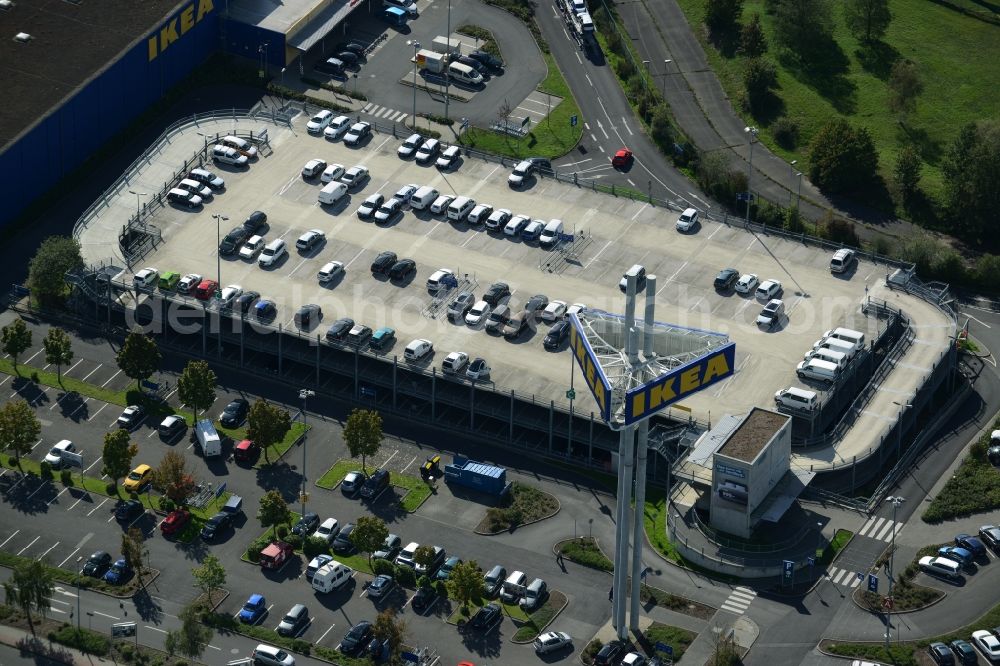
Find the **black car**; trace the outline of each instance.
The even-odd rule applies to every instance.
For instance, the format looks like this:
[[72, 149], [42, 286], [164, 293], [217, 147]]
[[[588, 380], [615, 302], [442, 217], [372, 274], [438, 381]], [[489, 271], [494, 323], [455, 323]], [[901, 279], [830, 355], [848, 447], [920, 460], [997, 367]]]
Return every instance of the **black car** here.
[[373, 637], [373, 626], [371, 622], [364, 620], [354, 625], [347, 633], [339, 646], [339, 650], [346, 655], [351, 655], [355, 654], [367, 646]]
[[538, 294], [531, 297], [526, 304], [524, 309], [528, 313], [540, 312], [545, 309], [549, 302], [548, 297], [542, 294]]
[[944, 666], [953, 666], [955, 662], [953, 654], [946, 644], [939, 642], [933, 642], [928, 647], [928, 652], [935, 663]]
[[957, 639], [950, 642], [950, 647], [957, 657], [959, 663], [963, 665], [974, 665], [978, 664], [978, 659], [976, 651], [970, 643], [961, 639]]
[[371, 273], [378, 275], [384, 275], [388, 274], [390, 270], [397, 262], [397, 257], [396, 253], [389, 251], [384, 251], [378, 255], [371, 265]]
[[511, 292], [508, 284], [501, 282], [497, 282], [492, 284], [483, 296], [483, 300], [489, 304], [493, 308], [497, 307], [502, 299], [509, 296]]
[[354, 320], [349, 318], [340, 318], [331, 325], [327, 331], [326, 336], [327, 341], [336, 342], [345, 340], [348, 334], [354, 325]]
[[257, 319], [261, 321], [268, 321], [273, 320], [276, 316], [276, 304], [272, 301], [264, 299], [266, 300], [260, 300], [253, 306]]
[[1000, 466], [1000, 446], [990, 446], [987, 452], [987, 458], [990, 463], [995, 466]]
[[351, 52], [359, 58], [364, 58], [365, 46], [357, 42], [351, 41], [352, 42], [338, 44], [334, 50], [339, 53], [345, 52]]
[[725, 291], [731, 289], [739, 278], [739, 272], [733, 268], [725, 268], [717, 275], [714, 281], [714, 286], [716, 290]]
[[551, 327], [543, 340], [543, 345], [545, 349], [554, 350], [560, 348], [563, 343], [568, 337], [571, 325], [568, 320], [563, 319]]
[[422, 612], [432, 605], [436, 599], [436, 593], [432, 587], [420, 587], [411, 600], [411, 607], [418, 612]]
[[235, 303], [235, 307], [239, 312], [244, 314], [250, 311], [253, 306], [260, 297], [260, 293], [255, 291], [246, 291], [237, 298]]
[[243, 228], [247, 231], [247, 236], [253, 235], [265, 225], [267, 221], [267, 215], [262, 211], [257, 210], [250, 214], [243, 224]]
[[970, 551], [974, 557], [986, 557], [987, 553], [986, 548], [983, 543], [977, 537], [966, 534], [960, 534], [955, 537], [955, 545]]
[[312, 512], [308, 512], [300, 518], [292, 528], [291, 532], [304, 538], [310, 535], [319, 527], [320, 521], [318, 514]]
[[979, 536], [982, 541], [994, 550], [1000, 549], [1000, 528], [992, 525], [986, 525], [979, 528]]
[[220, 422], [223, 427], [232, 429], [240, 426], [246, 420], [250, 406], [248, 400], [241, 398], [237, 398], [230, 402], [225, 408], [220, 417]]
[[488, 52], [481, 50], [477, 50], [470, 53], [468, 57], [481, 63], [495, 72], [502, 72], [504, 67], [502, 61]]
[[391, 481], [389, 471], [382, 469], [376, 469], [373, 473], [363, 484], [361, 490], [361, 497], [364, 499], [373, 500], [389, 487]]
[[593, 660], [594, 666], [611, 666], [618, 663], [625, 654], [626, 648], [624, 643], [616, 640], [605, 644], [595, 656]]
[[365, 220], [372, 219], [375, 213], [384, 202], [385, 198], [383, 194], [377, 193], [370, 196], [361, 204], [357, 210], [357, 215], [360, 219]]
[[232, 524], [233, 515], [229, 513], [219, 512], [207, 520], [200, 533], [202, 539], [208, 541], [214, 539], [231, 528]]
[[350, 537], [355, 528], [354, 524], [349, 523], [342, 528], [335, 538], [332, 544], [333, 551], [339, 554], [348, 555], [353, 553], [356, 549]]
[[139, 500], [122, 500], [117, 503], [114, 512], [115, 519], [121, 522], [130, 522], [137, 518], [141, 515], [145, 513], [145, 508]]
[[104, 551], [97, 551], [90, 556], [83, 567], [82, 574], [100, 578], [103, 574], [110, 566], [112, 562], [112, 558], [110, 554]]
[[480, 73], [485, 80], [491, 79], [491, 70], [488, 66], [481, 62], [468, 56], [460, 56], [451, 62], [458, 62], [467, 66]]
[[346, 50], [336, 53], [335, 57], [344, 63], [345, 67], [350, 68], [357, 68], [359, 64], [360, 59], [357, 54], [352, 51]]
[[244, 226], [234, 228], [224, 237], [219, 246], [219, 250], [220, 254], [225, 255], [235, 254], [239, 249], [251, 235]]
[[416, 265], [414, 260], [410, 259], [404, 259], [396, 262], [390, 269], [388, 273], [390, 280], [398, 281], [402, 281], [406, 279], [416, 272]]
[[322, 317], [322, 312], [320, 306], [315, 304], [305, 304], [298, 309], [294, 316], [294, 321], [295, 325], [302, 329], [306, 329], [310, 327], [313, 322], [318, 322]]
[[496, 603], [490, 603], [479, 609], [469, 622], [470, 626], [474, 629], [484, 630], [492, 627], [502, 619], [502, 614], [500, 606]]

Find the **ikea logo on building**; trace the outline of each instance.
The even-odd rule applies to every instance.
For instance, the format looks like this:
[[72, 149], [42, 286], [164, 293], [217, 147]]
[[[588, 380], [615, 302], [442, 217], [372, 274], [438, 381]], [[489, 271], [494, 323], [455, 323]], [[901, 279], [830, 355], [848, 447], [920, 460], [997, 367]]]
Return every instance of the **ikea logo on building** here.
[[648, 417], [655, 412], [707, 387], [729, 377], [734, 373], [735, 343], [731, 342], [724, 347], [703, 356], [628, 392], [625, 401], [625, 424], [630, 424]]
[[601, 418], [606, 421], [610, 421], [611, 386], [599, 363], [593, 350], [583, 333], [577, 314], [571, 314], [570, 318], [572, 325], [570, 331], [570, 348], [574, 355], [586, 381], [598, 405]]
[[172, 44], [189, 31], [208, 14], [214, 11], [213, 0], [196, 0], [187, 6], [166, 22], [158, 32], [149, 37], [147, 41], [148, 55], [148, 61], [152, 62], [157, 56], [165, 51]]

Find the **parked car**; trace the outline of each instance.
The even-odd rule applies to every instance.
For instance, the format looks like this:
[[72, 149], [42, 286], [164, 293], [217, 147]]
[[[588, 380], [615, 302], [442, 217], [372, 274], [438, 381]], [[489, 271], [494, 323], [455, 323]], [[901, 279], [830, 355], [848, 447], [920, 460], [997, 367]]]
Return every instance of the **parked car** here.
[[88, 558], [83, 567], [82, 572], [85, 575], [100, 578], [111, 564], [112, 560], [111, 555], [104, 551], [96, 551]]
[[564, 319], [559, 321], [551, 327], [543, 340], [543, 348], [550, 350], [555, 350], [560, 348], [569, 335], [571, 324], [569, 320]]
[[957, 657], [958, 662], [964, 666], [969, 665], [974, 666], [979, 663], [974, 647], [968, 642], [961, 639], [955, 639], [949, 645]]
[[756, 320], [756, 324], [770, 330], [779, 324], [784, 315], [784, 304], [782, 300], [776, 299], [771, 299], [765, 306], [759, 314]]
[[398, 147], [397, 154], [401, 159], [408, 159], [414, 156], [424, 142], [424, 138], [419, 133], [413, 133]]
[[462, 562], [461, 558], [455, 556], [451, 556], [445, 560], [445, 561], [434, 575], [434, 580], [446, 580], [449, 578], [452, 571], [455, 567]]
[[296, 312], [294, 316], [294, 322], [297, 327], [304, 330], [310, 328], [314, 322], [319, 322], [322, 318], [322, 311], [319, 305], [315, 304], [303, 304]]
[[387, 560], [391, 562], [394, 561], [402, 546], [401, 538], [397, 535], [393, 534], [389, 534], [384, 541], [383, 545], [373, 555], [373, 559], [378, 559]]
[[366, 139], [371, 136], [371, 124], [363, 121], [353, 124], [344, 136], [343, 143], [349, 146], [358, 146]]
[[65, 453], [77, 453], [77, 449], [74, 443], [69, 440], [61, 440], [55, 444], [45, 456], [43, 461], [50, 465], [53, 469], [59, 469], [68, 463]]
[[494, 282], [488, 289], [483, 296], [483, 300], [491, 306], [491, 308], [496, 308], [504, 298], [508, 297], [511, 294], [509, 286], [503, 282]]
[[176, 287], [176, 292], [179, 294], [190, 294], [202, 281], [202, 275], [191, 273], [183, 276], [178, 283]]
[[416, 152], [416, 161], [420, 164], [427, 164], [435, 158], [440, 149], [440, 141], [433, 138], [427, 138]]
[[352, 497], [359, 493], [362, 486], [368, 475], [361, 471], [351, 471], [346, 474], [340, 485], [341, 492], [348, 497]]
[[491, 628], [502, 620], [502, 612], [499, 604], [492, 602], [478, 610], [474, 616], [470, 620], [469, 625], [474, 629], [483, 631]]
[[249, 414], [250, 404], [246, 399], [238, 398], [230, 402], [225, 408], [220, 416], [220, 424], [225, 428], [233, 429], [238, 427], [243, 424]]
[[338, 261], [332, 261], [323, 265], [317, 273], [317, 277], [320, 284], [326, 284], [333, 281], [344, 272], [343, 263]]
[[395, 330], [390, 327], [380, 327], [379, 329], [375, 330], [369, 343], [371, 348], [378, 350], [384, 349], [392, 345], [395, 339]]
[[152, 467], [147, 464], [140, 464], [131, 471], [122, 484], [123, 489], [128, 492], [140, 492], [146, 485], [152, 481], [153, 471]]
[[316, 229], [311, 229], [300, 235], [296, 242], [296, 248], [301, 252], [310, 252], [325, 242], [325, 234], [322, 230]]
[[325, 337], [328, 342], [343, 342], [354, 325], [353, 319], [347, 318], [340, 318], [331, 325], [327, 331]]
[[285, 615], [275, 630], [279, 635], [293, 637], [299, 635], [310, 622], [310, 619], [307, 607], [303, 604], [295, 604]]
[[200, 535], [202, 540], [211, 541], [215, 539], [232, 528], [234, 515], [227, 512], [219, 512], [207, 520], [202, 529]]
[[341, 138], [350, 128], [352, 124], [349, 117], [341, 115], [334, 118], [327, 127], [323, 131], [324, 137], [328, 140], [335, 140]]
[[397, 263], [397, 256], [395, 252], [389, 251], [382, 251], [375, 259], [371, 265], [370, 269], [373, 274], [378, 275], [387, 275], [392, 267]]
[[605, 643], [593, 659], [594, 666], [612, 666], [617, 663], [624, 655], [626, 651], [626, 647], [624, 643], [618, 640]]
[[272, 646], [264, 644], [258, 644], [252, 653], [251, 657], [255, 665], [258, 664], [265, 666], [295, 666], [295, 661], [294, 657], [282, 649]]
[[267, 216], [265, 212], [257, 210], [251, 213], [243, 223], [242, 225], [248, 236], [255, 234], [265, 226], [267, 222]]
[[433, 345], [431, 341], [418, 338], [409, 343], [404, 350], [404, 360], [411, 362], [415, 362], [421, 360], [433, 351]]
[[254, 235], [249, 238], [239, 250], [239, 258], [250, 261], [254, 261], [265, 245], [265, 239], [259, 235]]
[[368, 644], [373, 637], [374, 633], [372, 622], [363, 620], [352, 626], [337, 648], [345, 655], [355, 655], [362, 651]]
[[480, 357], [478, 357], [469, 363], [465, 373], [467, 378], [474, 381], [490, 377], [491, 369], [486, 360]]
[[367, 593], [368, 597], [374, 600], [381, 600], [388, 596], [395, 589], [395, 583], [391, 576], [382, 574], [375, 577], [367, 589]]
[[416, 264], [414, 260], [410, 259], [402, 259], [398, 261], [389, 269], [388, 276], [391, 281], [401, 282], [406, 280], [416, 272]]
[[385, 196], [380, 193], [375, 193], [364, 200], [357, 210], [357, 215], [359, 219], [366, 220], [372, 219], [376, 211], [381, 207], [385, 200]]
[[735, 292], [742, 294], [752, 294], [759, 284], [759, 280], [757, 274], [743, 274], [735, 284]]
[[127, 561], [122, 558], [118, 558], [104, 574], [103, 579], [106, 582], [117, 585], [124, 583], [132, 576], [133, 572]]
[[324, 109], [320, 111], [309, 120], [306, 125], [307, 132], [310, 134], [321, 134], [330, 123], [334, 116], [332, 110]]
[[987, 552], [983, 543], [977, 537], [962, 533], [955, 536], [955, 545], [966, 549], [971, 552], [976, 558], [985, 557], [987, 556]]
[[732, 288], [734, 284], [739, 278], [739, 272], [733, 268], [725, 268], [719, 272], [714, 281], [714, 289], [721, 291], [726, 291]]
[[1000, 640], [994, 634], [987, 630], [977, 630], [972, 633], [972, 639], [977, 648], [982, 652], [989, 662], [995, 663], [1000, 661]]
[[164, 520], [160, 524], [161, 533], [165, 536], [169, 536], [174, 535], [182, 531], [191, 520], [191, 514], [187, 510], [181, 509], [176, 509], [168, 514]]
[[304, 538], [312, 533], [319, 527], [320, 519], [318, 515], [314, 512], [307, 512], [301, 517], [291, 529], [291, 533], [298, 535]]
[[311, 535], [312, 538], [319, 538], [325, 540], [327, 544], [331, 544], [340, 531], [339, 521], [335, 518], [330, 517], [322, 522]]
[[343, 527], [332, 541], [332, 548], [335, 553], [346, 555], [351, 554], [356, 551], [356, 548], [351, 540], [351, 535], [355, 528], [355, 524], [349, 523]]
[[241, 622], [253, 625], [260, 621], [267, 612], [267, 603], [265, 597], [260, 594], [255, 593], [250, 596], [241, 609], [238, 615]]
[[475, 50], [470, 53], [468, 57], [478, 61], [486, 66], [493, 71], [502, 73], [504, 66], [501, 60], [489, 53], [483, 50]]
[[536, 654], [547, 654], [568, 647], [572, 647], [572, 638], [566, 632], [545, 632], [537, 637], [533, 644]]
[[979, 528], [979, 532], [978, 533], [981, 540], [995, 550], [1000, 549], [1000, 528], [992, 525], [986, 525]]
[[490, 305], [484, 300], [480, 300], [471, 306], [466, 313], [464, 318], [467, 325], [472, 326], [478, 326], [484, 323], [490, 312]]
[[928, 651], [934, 662], [940, 666], [955, 666], [954, 655], [947, 645], [941, 642], [933, 642], [928, 647]]
[[311, 580], [316, 571], [317, 571], [327, 564], [333, 561], [333, 557], [328, 554], [319, 554], [310, 561], [306, 570], [306, 576], [307, 580]]
[[420, 587], [410, 601], [410, 604], [414, 611], [421, 613], [431, 606], [437, 599], [437, 595], [433, 588], [429, 587]]
[[339, 181], [350, 189], [355, 189], [369, 178], [369, 172], [366, 166], [360, 165], [356, 165], [347, 169], [341, 177]]
[[130, 500], [119, 500], [115, 507], [114, 514], [115, 518], [120, 522], [130, 523], [145, 513], [145, 508], [141, 502], [142, 501], [129, 499]]
[[403, 205], [403, 200], [393, 197], [383, 203], [374, 214], [374, 219], [376, 223], [387, 223], [391, 221], [401, 214]]

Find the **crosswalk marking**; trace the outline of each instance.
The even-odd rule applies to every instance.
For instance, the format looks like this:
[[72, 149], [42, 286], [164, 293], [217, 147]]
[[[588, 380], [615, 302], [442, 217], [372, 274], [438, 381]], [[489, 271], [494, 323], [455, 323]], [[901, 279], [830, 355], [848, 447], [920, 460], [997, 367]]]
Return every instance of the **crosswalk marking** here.
[[867, 521], [858, 532], [858, 536], [865, 537], [884, 542], [891, 542], [894, 536], [898, 536], [905, 523], [895, 522], [888, 518], [873, 516]]
[[392, 122], [403, 122], [411, 114], [394, 109], [376, 104], [372, 102], [368, 102], [361, 110], [361, 112], [369, 114], [376, 118], [389, 120]]
[[750, 588], [742, 587], [735, 587], [732, 592], [725, 602], [721, 605], [721, 609], [740, 615], [744, 614], [758, 594]]
[[830, 581], [835, 584], [842, 585], [849, 588], [856, 588], [861, 584], [862, 580], [857, 578], [856, 572], [842, 569], [832, 566], [827, 569], [827, 576]]

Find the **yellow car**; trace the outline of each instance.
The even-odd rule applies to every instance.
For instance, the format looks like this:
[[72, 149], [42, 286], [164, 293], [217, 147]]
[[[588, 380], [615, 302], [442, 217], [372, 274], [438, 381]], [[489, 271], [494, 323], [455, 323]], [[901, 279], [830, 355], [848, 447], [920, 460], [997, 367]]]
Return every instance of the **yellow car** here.
[[141, 464], [131, 471], [127, 478], [123, 483], [123, 487], [126, 491], [133, 492], [138, 492], [147, 484], [152, 481], [153, 468], [146, 464]]

